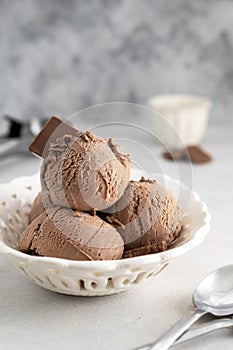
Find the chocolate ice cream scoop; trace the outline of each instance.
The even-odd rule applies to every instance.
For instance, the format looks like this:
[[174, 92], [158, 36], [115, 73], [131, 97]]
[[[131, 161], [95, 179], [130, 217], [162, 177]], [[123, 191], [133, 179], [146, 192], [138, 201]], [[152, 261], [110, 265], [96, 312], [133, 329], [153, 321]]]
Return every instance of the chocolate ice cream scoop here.
[[102, 210], [114, 204], [122, 195], [129, 181], [130, 171], [130, 162], [129, 155], [122, 152], [118, 145], [114, 144], [111, 139], [107, 140], [93, 135], [90, 131], [80, 132], [57, 119], [53, 116], [31, 145], [30, 150], [44, 158], [41, 168], [42, 200], [44, 206], [56, 205], [70, 208], [81, 211]]
[[107, 141], [102, 138], [96, 137], [88, 131], [74, 136], [66, 135], [50, 144], [47, 157], [43, 161], [41, 168], [42, 199], [45, 204], [49, 203], [82, 211], [89, 211], [95, 209], [101, 210], [110, 206], [116, 202], [122, 195], [128, 183], [130, 174], [129, 157], [120, 151], [120, 149], [109, 140]]
[[123, 238], [125, 245], [125, 257], [127, 257], [157, 252], [166, 250], [176, 238], [181, 230], [181, 213], [173, 196], [154, 181], [146, 180], [142, 178], [140, 181], [131, 181], [126, 189], [124, 194], [118, 202], [101, 214], [107, 221], [115, 226]]
[[42, 200], [41, 195], [39, 192], [38, 194], [35, 198], [32, 204], [30, 213], [29, 214], [29, 221], [28, 219], [29, 224], [38, 216], [44, 212], [45, 211]]
[[74, 211], [70, 209], [60, 208], [50, 210], [48, 215], [44, 212], [35, 218], [22, 234], [19, 243], [19, 250], [25, 253], [42, 256], [54, 257], [75, 260], [106, 260], [121, 259], [123, 251], [123, 241], [120, 235], [113, 226], [105, 222], [96, 215]]

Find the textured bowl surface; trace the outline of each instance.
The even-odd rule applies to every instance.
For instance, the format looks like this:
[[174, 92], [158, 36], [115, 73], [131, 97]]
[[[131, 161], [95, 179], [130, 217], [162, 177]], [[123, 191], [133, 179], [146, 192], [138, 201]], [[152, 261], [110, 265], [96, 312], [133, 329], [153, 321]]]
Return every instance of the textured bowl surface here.
[[179, 255], [182, 255], [202, 242], [210, 228], [210, 216], [208, 212], [207, 207], [200, 199], [197, 193], [191, 191], [183, 184], [166, 176], [162, 178], [166, 184], [166, 188], [176, 195], [179, 191], [180, 206], [185, 210], [185, 206], [182, 202], [183, 198], [189, 198], [188, 206], [183, 219], [183, 229], [173, 248], [161, 253], [146, 255], [127, 259], [111, 261], [73, 261], [69, 260], [45, 257], [31, 256], [18, 251], [18, 241], [21, 234], [27, 225], [29, 213], [32, 201], [40, 189], [39, 174], [29, 177], [24, 177], [18, 178], [9, 183], [0, 185], [0, 252], [5, 255], [14, 266], [27, 277], [39, 285], [50, 290], [65, 294], [85, 296], [108, 295], [125, 291], [149, 278], [152, 278], [165, 268], [172, 259]]

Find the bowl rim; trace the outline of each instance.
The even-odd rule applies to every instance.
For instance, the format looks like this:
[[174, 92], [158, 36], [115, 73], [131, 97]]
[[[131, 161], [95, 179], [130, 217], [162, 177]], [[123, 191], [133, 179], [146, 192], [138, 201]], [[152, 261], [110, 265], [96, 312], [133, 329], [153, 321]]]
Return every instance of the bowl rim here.
[[[90, 270], [92, 268], [103, 271], [114, 271], [120, 268], [131, 267], [138, 264], [145, 265], [155, 264], [161, 262], [166, 263], [172, 258], [183, 254], [202, 243], [211, 228], [210, 221], [211, 223], [211, 216], [208, 210], [206, 203], [200, 200], [198, 193], [190, 189], [178, 180], [176, 180], [169, 176], [163, 174], [165, 180], [176, 183], [177, 186], [181, 187], [185, 190], [190, 192], [190, 197], [194, 201], [198, 202], [200, 206], [200, 210], [205, 214], [201, 221], [200, 220], [201, 225], [195, 232], [193, 237], [186, 242], [178, 246], [159, 253], [148, 254], [130, 258], [114, 260], [98, 260], [86, 261], [72, 260], [60, 258], [50, 257], [32, 256], [10, 247], [3, 242], [0, 234], [0, 253], [4, 254], [9, 257], [12, 256], [34, 264], [39, 263], [40, 265], [45, 264], [59, 265], [65, 268], [68, 267], [78, 268]], [[27, 181], [39, 175], [37, 173], [31, 176], [24, 176], [16, 178], [9, 182], [0, 184], [0, 194], [1, 192], [1, 188], [8, 186], [17, 181]]]

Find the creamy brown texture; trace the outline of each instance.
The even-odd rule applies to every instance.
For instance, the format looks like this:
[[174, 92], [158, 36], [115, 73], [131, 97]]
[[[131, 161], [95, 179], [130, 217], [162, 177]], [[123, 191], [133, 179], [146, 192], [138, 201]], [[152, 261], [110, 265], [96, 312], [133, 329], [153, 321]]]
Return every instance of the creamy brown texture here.
[[20, 251], [34, 255], [44, 256], [76, 260], [106, 260], [121, 259], [123, 251], [123, 241], [120, 235], [114, 227], [100, 219], [98, 216], [87, 213], [83, 213], [63, 208], [50, 210], [49, 215], [44, 212], [35, 218], [22, 234], [19, 243], [19, 247]]
[[125, 245], [125, 257], [133, 256], [155, 252], [163, 251], [167, 249], [178, 235], [181, 230], [181, 213], [173, 196], [155, 182], [142, 179], [141, 181], [130, 181], [129, 185], [120, 200], [102, 214], [108, 222], [114, 225], [123, 238]]
[[42, 200], [41, 195], [39, 192], [38, 194], [35, 198], [32, 204], [31, 210], [29, 214], [29, 221], [28, 219], [29, 224], [38, 216], [44, 212], [45, 211]]
[[81, 211], [90, 211], [94, 209], [102, 210], [114, 204], [122, 195], [129, 181], [130, 169], [130, 164], [129, 155], [122, 153], [118, 146], [113, 144], [111, 139], [107, 141], [102, 138], [97, 137], [88, 131], [84, 133], [77, 132], [76, 136], [72, 135], [66, 135], [50, 144], [47, 157], [43, 161], [41, 169], [42, 198], [44, 206], [56, 205], [64, 207], [69, 207]]
[[[134, 181], [129, 182], [130, 170], [130, 162], [129, 155], [123, 153], [118, 146], [113, 143], [112, 139], [107, 140], [95, 136], [90, 132], [80, 132], [57, 118], [53, 116], [47, 123], [29, 147], [30, 151], [44, 158], [41, 168], [41, 191], [34, 200], [29, 217], [29, 225], [22, 235], [19, 244], [19, 249], [23, 252], [30, 254], [76, 260], [106, 260], [121, 259], [124, 249], [124, 258], [163, 251], [169, 248], [181, 230], [181, 217], [179, 209], [173, 197], [154, 181], [142, 179], [138, 182]], [[98, 216], [94, 211], [99, 209]], [[105, 209], [104, 213], [99, 211]]]

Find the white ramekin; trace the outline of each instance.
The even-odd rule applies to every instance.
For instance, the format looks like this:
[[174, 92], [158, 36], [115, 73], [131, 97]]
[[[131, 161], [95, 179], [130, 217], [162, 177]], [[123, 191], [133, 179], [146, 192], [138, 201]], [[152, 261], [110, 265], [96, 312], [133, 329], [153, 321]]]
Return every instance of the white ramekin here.
[[[164, 118], [155, 117], [155, 125], [156, 133], [166, 147], [171, 149], [180, 148], [182, 143], [186, 146], [199, 145], [205, 132], [208, 121], [208, 117], [211, 106], [211, 101], [206, 98], [193, 95], [158, 95], [148, 100], [149, 105]], [[171, 129], [174, 128], [176, 132]]]

